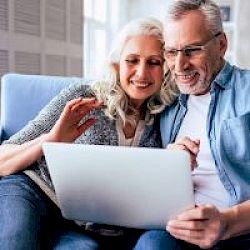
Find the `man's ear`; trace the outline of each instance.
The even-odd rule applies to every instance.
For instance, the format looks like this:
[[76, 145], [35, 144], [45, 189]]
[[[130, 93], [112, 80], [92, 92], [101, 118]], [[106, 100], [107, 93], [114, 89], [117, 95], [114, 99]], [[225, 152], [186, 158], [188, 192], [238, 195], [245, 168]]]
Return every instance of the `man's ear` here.
[[228, 46], [228, 43], [227, 38], [225, 33], [224, 32], [220, 35], [219, 39], [220, 53], [221, 57], [224, 57], [225, 54]]

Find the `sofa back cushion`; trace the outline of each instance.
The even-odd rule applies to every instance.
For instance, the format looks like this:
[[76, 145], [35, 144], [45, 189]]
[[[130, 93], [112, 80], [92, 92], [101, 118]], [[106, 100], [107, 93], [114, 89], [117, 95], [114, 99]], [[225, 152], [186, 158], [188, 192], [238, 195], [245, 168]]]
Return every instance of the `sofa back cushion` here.
[[1, 82], [1, 134], [0, 140], [2, 141], [9, 138], [10, 136], [14, 134], [27, 124], [30, 120], [34, 118], [43, 107], [56, 95], [65, 87], [72, 83], [81, 81], [81, 78], [73, 77], [63, 77], [51, 76], [31, 75], [7, 74], [2, 77]]

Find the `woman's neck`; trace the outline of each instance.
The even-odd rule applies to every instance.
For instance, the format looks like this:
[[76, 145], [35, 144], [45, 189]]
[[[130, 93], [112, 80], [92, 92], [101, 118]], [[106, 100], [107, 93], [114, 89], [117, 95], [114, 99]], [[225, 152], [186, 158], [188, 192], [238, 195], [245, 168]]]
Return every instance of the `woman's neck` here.
[[134, 137], [135, 135], [137, 125], [138, 124], [134, 125], [129, 122], [126, 122], [123, 128], [123, 131], [126, 139], [129, 139]]
[[136, 129], [139, 122], [139, 121], [143, 119], [143, 112], [133, 112], [132, 114], [128, 114], [126, 115], [127, 121], [125, 121], [125, 123], [123, 127], [123, 131], [125, 136], [125, 138], [130, 139], [128, 138], [133, 138], [135, 135]]
[[131, 103], [130, 106], [131, 107], [128, 111], [126, 115], [126, 119], [125, 123], [123, 127], [123, 131], [126, 139], [133, 138], [135, 135], [136, 129], [138, 124], [140, 120], [144, 119], [145, 113], [145, 105], [144, 103], [140, 104], [139, 103], [135, 104], [136, 103]]

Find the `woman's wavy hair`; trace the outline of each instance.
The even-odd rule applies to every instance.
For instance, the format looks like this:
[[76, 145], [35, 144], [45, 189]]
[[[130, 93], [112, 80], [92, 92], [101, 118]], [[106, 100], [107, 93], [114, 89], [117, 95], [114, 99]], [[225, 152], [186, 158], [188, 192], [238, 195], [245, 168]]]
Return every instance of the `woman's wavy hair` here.
[[[105, 114], [112, 119], [121, 119], [123, 123], [128, 122], [135, 123], [136, 121], [132, 118], [131, 113], [135, 114], [136, 112], [131, 104], [130, 99], [122, 88], [120, 84], [118, 67], [122, 51], [127, 41], [132, 37], [143, 35], [156, 36], [162, 44], [162, 49], [164, 49], [163, 30], [162, 23], [158, 20], [151, 17], [143, 18], [136, 19], [128, 23], [120, 32], [113, 42], [111, 50], [107, 59], [106, 65], [108, 66], [105, 73], [104, 81], [97, 81], [92, 85], [92, 89], [98, 99], [103, 101], [106, 107]], [[165, 62], [164, 63], [164, 72], [162, 85], [160, 90], [145, 101], [145, 119], [146, 123], [153, 121], [155, 115], [161, 112], [166, 106], [171, 104], [176, 99], [178, 92], [176, 85], [170, 80], [170, 74]], [[129, 117], [126, 115], [129, 113]]]

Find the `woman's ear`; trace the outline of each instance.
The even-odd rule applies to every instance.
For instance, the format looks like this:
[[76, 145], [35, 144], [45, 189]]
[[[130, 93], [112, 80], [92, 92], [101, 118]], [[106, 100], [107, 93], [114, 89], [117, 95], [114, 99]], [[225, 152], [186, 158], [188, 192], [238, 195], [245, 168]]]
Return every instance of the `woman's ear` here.
[[114, 66], [114, 68], [118, 75], [120, 71], [120, 65], [117, 63], [113, 64]]

